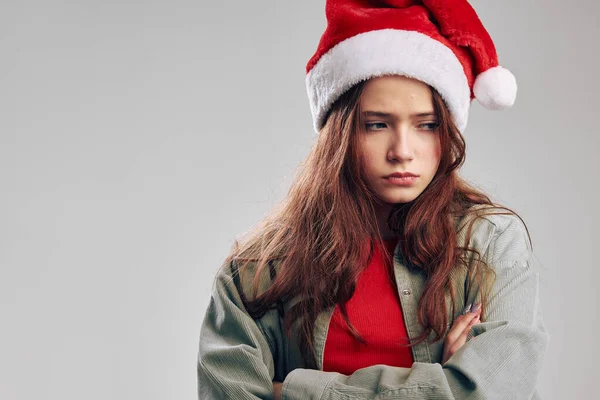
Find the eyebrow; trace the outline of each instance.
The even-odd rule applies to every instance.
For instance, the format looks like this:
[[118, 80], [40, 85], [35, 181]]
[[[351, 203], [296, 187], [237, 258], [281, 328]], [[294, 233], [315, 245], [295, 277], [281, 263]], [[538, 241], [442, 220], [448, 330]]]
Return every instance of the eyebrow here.
[[[369, 116], [375, 117], [390, 118], [394, 118], [395, 114], [378, 111], [373, 111], [367, 110], [369, 111], [363, 111], [363, 115], [368, 117]], [[422, 113], [412, 114], [411, 117], [422, 117], [435, 116], [437, 115], [433, 112], [426, 112]]]

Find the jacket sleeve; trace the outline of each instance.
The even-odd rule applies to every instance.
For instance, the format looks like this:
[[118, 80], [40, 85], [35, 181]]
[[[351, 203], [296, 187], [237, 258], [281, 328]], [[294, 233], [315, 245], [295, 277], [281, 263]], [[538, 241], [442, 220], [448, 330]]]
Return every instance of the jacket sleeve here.
[[[484, 256], [487, 264], [496, 271], [496, 280], [488, 300], [486, 321], [472, 327], [472, 336], [445, 364], [416, 362], [409, 368], [376, 365], [358, 370], [350, 375], [306, 369], [295, 369], [288, 374], [283, 384], [283, 400], [330, 399], [486, 399], [494, 398], [511, 399], [524, 399], [539, 398], [535, 387], [547, 348], [549, 337], [542, 318], [539, 300], [539, 269], [531, 249], [527, 244], [524, 226], [517, 217], [509, 216], [496, 217], [494, 231]], [[468, 295], [471, 300], [479, 301], [474, 287]]]
[[273, 399], [274, 362], [270, 347], [260, 325], [247, 314], [228, 265], [224, 265], [213, 282], [212, 294], [201, 326], [197, 367], [198, 398], [202, 400], [231, 399]]

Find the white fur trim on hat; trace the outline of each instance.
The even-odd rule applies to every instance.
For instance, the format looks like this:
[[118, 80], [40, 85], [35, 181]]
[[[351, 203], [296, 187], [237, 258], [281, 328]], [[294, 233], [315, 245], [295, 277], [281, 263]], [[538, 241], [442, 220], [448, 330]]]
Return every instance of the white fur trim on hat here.
[[377, 76], [396, 74], [415, 78], [434, 87], [446, 102], [455, 123], [461, 132], [466, 128], [470, 104], [470, 88], [462, 65], [452, 51], [442, 43], [420, 32], [392, 29], [384, 29], [361, 33], [340, 42], [321, 57], [306, 77], [306, 84], [315, 132], [319, 132], [328, 109], [342, 94], [358, 82]]
[[481, 73], [476, 77], [473, 88], [473, 91], [476, 98], [485, 108], [492, 110], [501, 110], [509, 108], [513, 105], [517, 94], [517, 85], [515, 76], [508, 70], [500, 66], [496, 66]]

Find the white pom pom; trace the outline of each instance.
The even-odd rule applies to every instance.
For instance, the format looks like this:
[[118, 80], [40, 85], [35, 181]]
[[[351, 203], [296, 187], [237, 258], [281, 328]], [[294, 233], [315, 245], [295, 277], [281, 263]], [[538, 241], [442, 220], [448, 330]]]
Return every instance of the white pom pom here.
[[510, 71], [500, 66], [489, 69], [478, 75], [475, 80], [473, 88], [475, 97], [485, 108], [493, 110], [500, 110], [509, 108], [513, 105], [516, 98], [517, 90], [517, 86], [516, 79]]

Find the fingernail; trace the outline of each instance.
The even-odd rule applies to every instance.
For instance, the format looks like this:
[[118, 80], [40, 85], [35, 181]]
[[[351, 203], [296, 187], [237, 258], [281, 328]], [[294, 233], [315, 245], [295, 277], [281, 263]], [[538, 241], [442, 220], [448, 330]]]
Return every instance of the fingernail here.
[[469, 312], [471, 308], [472, 303], [470, 303], [463, 309], [462, 313], [463, 315]]
[[481, 303], [479, 302], [477, 303], [476, 303], [470, 311], [472, 313], [473, 313], [479, 310], [481, 306]]

